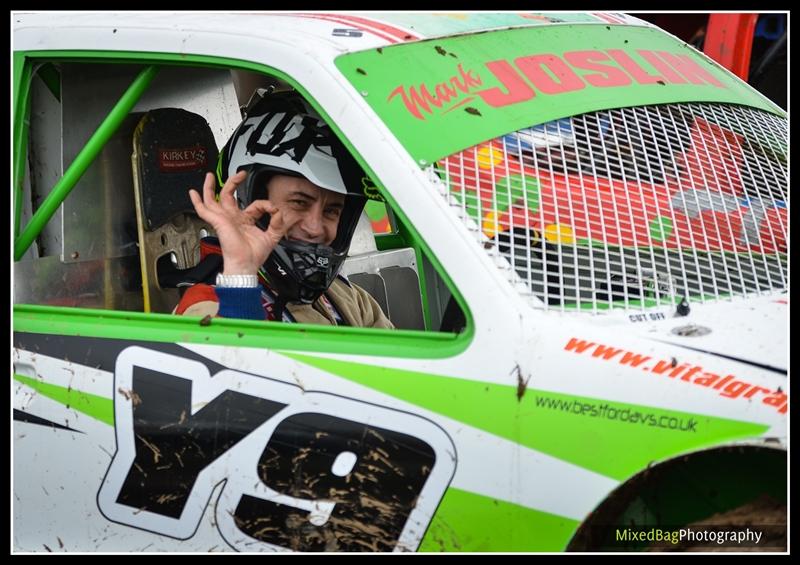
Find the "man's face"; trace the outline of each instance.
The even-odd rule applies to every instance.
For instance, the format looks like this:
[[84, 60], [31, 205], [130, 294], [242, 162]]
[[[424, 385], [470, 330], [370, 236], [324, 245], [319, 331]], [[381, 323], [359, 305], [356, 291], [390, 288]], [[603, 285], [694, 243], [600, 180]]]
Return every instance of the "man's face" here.
[[276, 175], [269, 180], [268, 187], [269, 201], [280, 210], [284, 210], [300, 217], [299, 221], [291, 227], [286, 235], [288, 239], [301, 241], [309, 243], [330, 245], [336, 237], [339, 220], [344, 206], [345, 196], [320, 187], [303, 178], [283, 175]]

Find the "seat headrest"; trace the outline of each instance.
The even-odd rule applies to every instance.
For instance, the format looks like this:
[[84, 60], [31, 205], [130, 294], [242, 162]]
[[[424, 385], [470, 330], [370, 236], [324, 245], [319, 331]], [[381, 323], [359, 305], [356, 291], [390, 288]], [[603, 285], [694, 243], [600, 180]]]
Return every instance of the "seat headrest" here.
[[148, 231], [156, 229], [180, 213], [193, 213], [193, 208], [188, 192], [189, 188], [202, 189], [205, 173], [214, 171], [218, 151], [213, 134], [206, 120], [200, 115], [178, 108], [152, 109], [144, 115], [139, 123], [135, 136], [138, 155], [142, 194], [142, 210]]

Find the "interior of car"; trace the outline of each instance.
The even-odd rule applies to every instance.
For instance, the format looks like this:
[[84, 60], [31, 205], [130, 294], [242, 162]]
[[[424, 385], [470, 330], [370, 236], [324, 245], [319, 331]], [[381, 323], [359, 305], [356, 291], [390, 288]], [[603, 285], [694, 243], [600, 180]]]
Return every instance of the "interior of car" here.
[[[202, 187], [204, 174], [215, 169], [217, 152], [238, 123], [255, 93], [288, 91], [292, 87], [274, 77], [238, 70], [164, 66], [53, 216], [20, 261], [15, 264], [15, 302], [170, 314], [188, 284], [208, 279], [214, 265], [200, 265], [200, 239], [213, 234], [211, 228], [194, 213], [187, 189]], [[40, 65], [33, 76], [28, 155], [21, 226], [27, 222], [140, 71], [139, 65], [60, 62]], [[364, 211], [341, 273], [370, 292], [397, 328], [415, 330], [462, 331], [464, 317], [446, 284], [409, 231], [383, 202], [369, 203], [386, 211], [380, 231]]]

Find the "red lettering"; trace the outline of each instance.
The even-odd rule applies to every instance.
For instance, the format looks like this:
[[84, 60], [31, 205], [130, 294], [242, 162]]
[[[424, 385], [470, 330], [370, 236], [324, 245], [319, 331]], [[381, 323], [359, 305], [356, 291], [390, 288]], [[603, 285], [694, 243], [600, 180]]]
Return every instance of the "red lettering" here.
[[196, 146], [190, 149], [176, 150], [158, 149], [159, 161], [159, 166], [162, 171], [172, 171], [189, 170], [204, 166], [206, 163], [206, 150], [201, 146]]
[[618, 49], [611, 49], [607, 51], [616, 62], [636, 80], [639, 84], [653, 84], [663, 79], [660, 75], [650, 75], [629, 56], [625, 51]]
[[611, 359], [618, 354], [623, 351], [623, 350], [610, 347], [599, 344], [595, 347], [595, 351], [592, 353], [593, 357], [603, 357], [606, 361]]
[[417, 118], [423, 120], [426, 118], [420, 113], [420, 107], [429, 114], [431, 113], [430, 104], [432, 104], [438, 108], [442, 105], [428, 92], [427, 88], [424, 84], [420, 86], [420, 93], [419, 95], [413, 86], [409, 88], [410, 94], [406, 93], [405, 88], [401, 85], [394, 89], [388, 98], [387, 102], [399, 93], [402, 97], [403, 102], [409, 112]]
[[724, 390], [720, 392], [720, 395], [731, 398], [736, 398], [740, 396], [743, 392], [750, 388], [751, 385], [743, 381], [734, 381], [727, 385]]
[[575, 338], [571, 338], [567, 344], [564, 349], [568, 351], [575, 350], [579, 353], [583, 353], [585, 351], [596, 344], [593, 342], [588, 342]]
[[500, 107], [525, 101], [535, 97], [535, 92], [520, 76], [506, 60], [498, 60], [486, 63], [487, 68], [500, 82], [507, 91], [504, 93], [502, 89], [498, 87], [494, 87], [475, 92], [484, 102], [493, 107]]
[[[472, 71], [465, 72], [461, 63], [457, 66], [461, 78], [460, 82], [458, 76], [454, 76], [450, 79], [450, 83], [454, 89], [457, 89], [464, 93], [468, 93], [471, 87], [478, 86], [481, 84], [480, 78], [472, 76]], [[444, 82], [443, 84], [439, 86], [444, 86]]]
[[437, 97], [440, 104], [446, 103], [450, 101], [450, 99], [456, 97], [457, 95], [455, 88], [448, 87], [446, 83], [441, 83], [437, 85], [435, 92]]
[[694, 61], [687, 55], [678, 55], [658, 50], [657, 54], [670, 65], [694, 84], [702, 84], [707, 83], [718, 87], [725, 88], [725, 86], [721, 83], [712, 75]]
[[583, 79], [590, 84], [597, 87], [603, 87], [624, 86], [631, 83], [631, 78], [621, 70], [614, 66], [598, 64], [596, 61], [605, 61], [609, 60], [609, 56], [600, 51], [593, 51], [577, 51], [564, 53], [563, 57], [568, 63], [574, 67], [585, 70], [598, 71], [603, 74], [591, 74], [583, 75]]
[[754, 385], [753, 385], [751, 389], [746, 393], [744, 394], [744, 398], [750, 398], [752, 397], [759, 392], [763, 392], [768, 394], [772, 392], [770, 389], [765, 388]]
[[696, 373], [701, 371], [701, 367], [694, 366], [688, 372], [681, 376], [681, 380], [688, 381], [690, 381], [690, 378]]
[[[482, 81], [479, 76], [473, 74], [474, 71], [470, 70], [465, 73], [461, 63], [457, 67], [461, 75], [463, 81], [467, 89], [478, 86], [482, 86]], [[467, 92], [467, 90], [464, 91]]]
[[678, 376], [678, 375], [689, 367], [689, 365], [687, 364], [683, 364], [681, 365], [670, 372], [669, 376], [673, 378]]
[[[461, 78], [457, 75], [452, 77], [447, 81], [437, 84], [434, 89], [435, 96], [431, 94], [425, 84], [421, 84], [418, 91], [413, 85], [407, 89], [402, 85], [395, 88], [387, 98], [387, 102], [392, 100], [395, 96], [400, 95], [405, 106], [410, 113], [418, 119], [425, 120], [422, 111], [432, 114], [431, 106], [438, 108], [459, 96], [459, 92], [468, 93], [471, 88], [482, 85], [480, 77], [471, 71], [465, 71], [460, 63], [457, 68]], [[459, 105], [467, 101], [463, 100]]]
[[779, 407], [787, 402], [788, 397], [785, 393], [779, 392], [775, 392], [769, 391], [772, 393], [761, 401], [765, 404], [777, 407]]
[[671, 363], [666, 361], [661, 360], [656, 363], [655, 367], [652, 368], [652, 372], [659, 374], [662, 374], [672, 367]]
[[654, 53], [648, 50], [636, 50], [640, 55], [659, 72], [661, 73], [668, 82], [676, 84], [683, 84], [687, 82], [682, 76], [677, 73]]
[[[552, 54], [541, 54], [521, 57], [514, 60], [516, 65], [531, 82], [535, 86], [542, 92], [546, 94], [559, 94], [585, 88], [585, 84], [575, 72], [559, 58]], [[546, 69], [559, 79], [557, 83], [545, 70]]]
[[626, 352], [620, 361], [621, 364], [629, 364], [633, 367], [637, 367], [651, 358], [648, 356], [644, 356], [630, 352]]
[[708, 372], [704, 372], [702, 377], [696, 378], [693, 382], [698, 385], [707, 387], [712, 385], [720, 378], [719, 375]]
[[729, 381], [733, 380], [733, 376], [732, 375], [728, 375], [720, 381], [715, 385], [714, 384], [713, 388], [718, 390], [728, 383]]

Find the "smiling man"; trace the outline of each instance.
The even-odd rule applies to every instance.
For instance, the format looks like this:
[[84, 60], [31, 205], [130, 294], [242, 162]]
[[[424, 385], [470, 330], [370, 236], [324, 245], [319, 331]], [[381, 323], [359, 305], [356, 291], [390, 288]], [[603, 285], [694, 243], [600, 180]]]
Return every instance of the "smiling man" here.
[[387, 328], [393, 327], [375, 300], [364, 290], [338, 274], [347, 252], [366, 199], [362, 190], [364, 173], [326, 124], [296, 96], [275, 95], [264, 98], [252, 108], [220, 153], [217, 171], [222, 188], [217, 199], [213, 174], [206, 175], [202, 197], [196, 190], [189, 190], [197, 214], [212, 226], [218, 236], [202, 241], [202, 255], [222, 254], [223, 266], [214, 286], [197, 284], [188, 289], [174, 311], [179, 314]]

